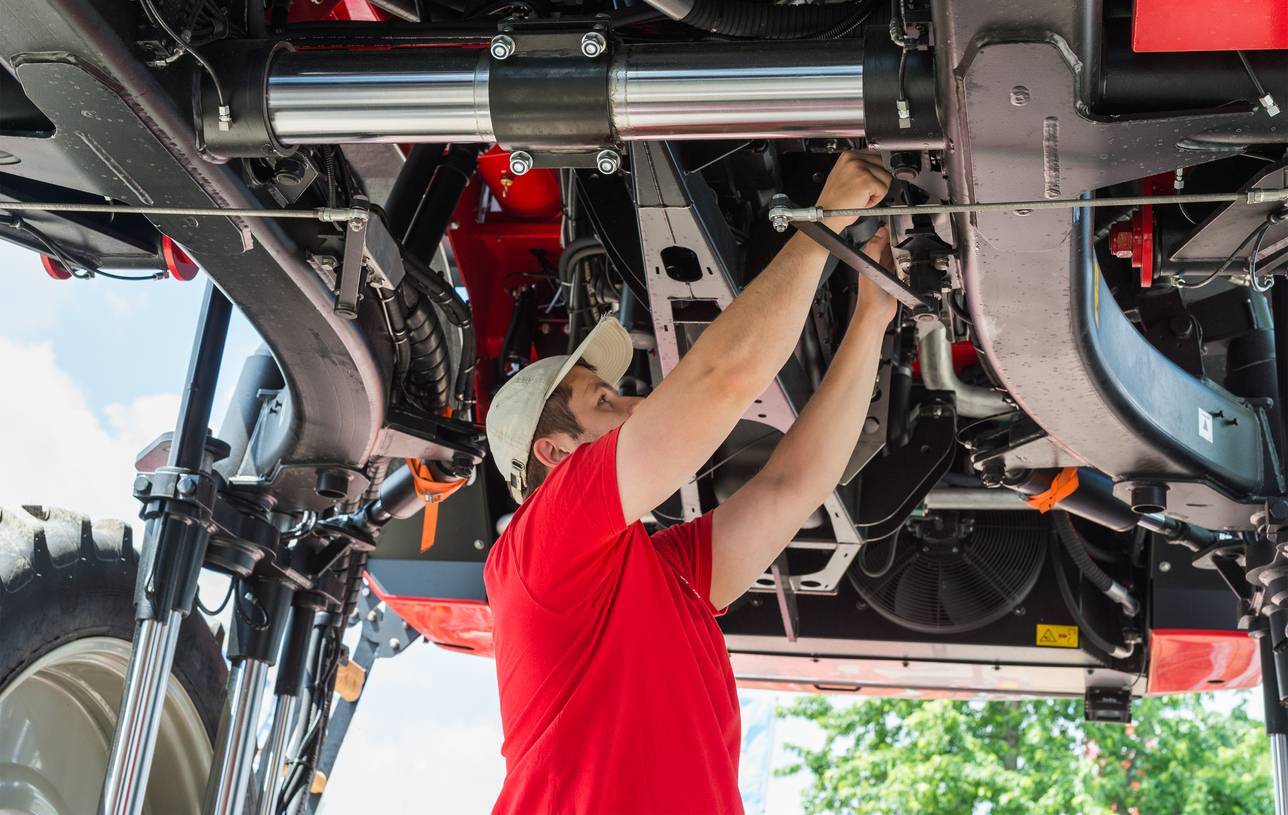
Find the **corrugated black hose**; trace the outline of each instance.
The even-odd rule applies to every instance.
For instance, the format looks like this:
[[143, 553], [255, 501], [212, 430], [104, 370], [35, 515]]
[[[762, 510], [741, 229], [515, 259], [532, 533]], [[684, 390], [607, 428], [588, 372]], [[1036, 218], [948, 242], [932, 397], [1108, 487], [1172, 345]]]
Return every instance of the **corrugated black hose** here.
[[1082, 635], [1099, 650], [1112, 657], [1121, 659], [1130, 657], [1134, 651], [1134, 643], [1119, 645], [1110, 642], [1097, 632], [1082, 613], [1072, 589], [1064, 566], [1059, 555], [1060, 547], [1055, 537], [1051, 537], [1049, 544], [1051, 562], [1062, 599], [1067, 609], [1074, 619]]
[[406, 314], [406, 327], [410, 350], [410, 358], [407, 374], [407, 386], [420, 400], [423, 406], [432, 412], [438, 413], [448, 406], [452, 391], [450, 379], [450, 363], [445, 333], [433, 308], [423, 299], [416, 289], [402, 288], [400, 294]]
[[746, 0], [699, 0], [681, 22], [693, 27], [723, 36], [769, 39], [796, 39], [826, 36], [840, 27], [843, 32], [849, 29], [844, 25], [857, 15], [865, 15], [870, 4], [782, 5], [746, 2]]
[[473, 378], [476, 362], [475, 338], [470, 309], [451, 283], [435, 272], [410, 251], [403, 251], [402, 257], [408, 280], [435, 305], [442, 309], [447, 319], [461, 330], [462, 336], [461, 358], [454, 388], [454, 395], [460, 419], [469, 419], [472, 415], [472, 407], [475, 401], [473, 390]]

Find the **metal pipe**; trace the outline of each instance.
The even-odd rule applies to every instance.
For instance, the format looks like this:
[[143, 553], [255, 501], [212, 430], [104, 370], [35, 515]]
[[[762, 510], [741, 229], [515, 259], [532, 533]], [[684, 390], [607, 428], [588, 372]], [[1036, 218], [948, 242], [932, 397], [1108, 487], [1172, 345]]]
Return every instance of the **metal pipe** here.
[[149, 774], [168, 681], [182, 618], [180, 612], [172, 610], [164, 622], [153, 619], [140, 620], [136, 624], [134, 642], [125, 683], [116, 733], [107, 767], [99, 810], [101, 815], [137, 815], [142, 812]]
[[1271, 771], [1274, 787], [1274, 815], [1288, 815], [1288, 734], [1276, 733], [1270, 735], [1271, 753]]
[[1020, 493], [1006, 489], [1000, 489], [960, 487], [935, 487], [927, 494], [924, 501], [927, 510], [979, 510], [998, 511], [1033, 510], [1036, 508], [1028, 504]]
[[226, 707], [227, 715], [221, 723], [203, 806], [203, 815], [241, 815], [245, 802], [248, 783], [252, 773], [260, 708], [268, 665], [258, 660], [243, 659], [233, 661], [229, 679], [229, 698]]
[[[816, 137], [860, 136], [864, 131], [862, 50], [851, 41], [831, 43], [809, 42], [638, 45], [620, 48], [604, 66], [608, 88], [608, 117], [618, 140]], [[268, 121], [273, 133], [284, 144], [375, 142], [434, 142], [489, 143], [497, 140], [491, 103], [490, 55], [486, 49], [444, 47], [373, 52], [304, 51], [279, 54], [269, 70], [267, 98]], [[555, 59], [551, 64], [549, 82], [553, 93], [560, 81]]]
[[957, 415], [974, 418], [990, 417], [1014, 412], [1017, 408], [1006, 399], [1004, 394], [985, 388], [964, 383], [957, 377], [952, 363], [951, 350], [944, 324], [930, 315], [930, 319], [917, 320], [919, 355], [922, 379], [928, 389], [953, 392], [956, 396]]
[[276, 811], [276, 801], [282, 776], [282, 769], [286, 743], [294, 719], [298, 697], [294, 695], [277, 695], [273, 719], [267, 745], [262, 753], [260, 762], [261, 782], [258, 815], [273, 815]]

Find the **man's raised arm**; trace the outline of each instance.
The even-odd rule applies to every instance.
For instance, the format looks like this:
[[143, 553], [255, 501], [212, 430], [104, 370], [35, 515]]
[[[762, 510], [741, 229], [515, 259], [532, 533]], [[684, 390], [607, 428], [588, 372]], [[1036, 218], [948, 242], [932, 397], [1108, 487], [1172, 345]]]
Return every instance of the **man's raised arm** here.
[[[717, 448], [755, 398], [763, 392], [790, 356], [798, 341], [827, 258], [827, 252], [804, 235], [794, 235], [774, 259], [707, 329], [656, 390], [636, 408], [619, 433], [617, 455], [618, 485], [626, 521], [633, 522], [676, 491]], [[842, 153], [826, 182], [817, 204], [825, 208], [868, 208], [882, 201], [892, 177], [873, 154]], [[827, 223], [834, 231], [844, 228], [851, 219]]]

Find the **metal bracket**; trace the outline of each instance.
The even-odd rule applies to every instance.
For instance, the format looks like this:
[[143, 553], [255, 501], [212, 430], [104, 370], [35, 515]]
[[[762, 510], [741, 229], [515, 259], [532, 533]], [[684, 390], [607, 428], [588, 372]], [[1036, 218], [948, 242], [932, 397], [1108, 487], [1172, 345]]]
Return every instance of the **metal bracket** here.
[[[345, 235], [343, 261], [337, 285], [334, 313], [346, 319], [355, 319], [357, 315], [357, 305], [365, 274], [366, 234], [368, 228], [369, 216], [354, 217], [349, 220]], [[351, 208], [363, 211], [369, 211], [369, 200], [364, 196], [354, 195]]]
[[774, 581], [777, 598], [784, 625], [786, 639], [790, 642], [795, 642], [799, 634], [799, 615], [795, 592], [792, 587], [790, 572], [787, 562], [786, 551], [782, 551], [771, 565], [771, 571]]

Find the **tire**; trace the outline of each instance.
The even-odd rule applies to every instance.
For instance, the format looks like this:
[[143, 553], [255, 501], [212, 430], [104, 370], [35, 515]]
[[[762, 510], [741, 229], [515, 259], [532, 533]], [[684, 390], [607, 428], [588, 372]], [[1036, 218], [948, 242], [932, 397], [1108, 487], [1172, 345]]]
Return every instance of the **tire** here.
[[[62, 508], [4, 507], [0, 509], [0, 810], [55, 815], [96, 811], [121, 696], [134, 626], [133, 598], [138, 561], [131, 528], [119, 520], [96, 521]], [[193, 614], [182, 622], [146, 798], [146, 812], [200, 812], [228, 672], [217, 641], [200, 615]]]

